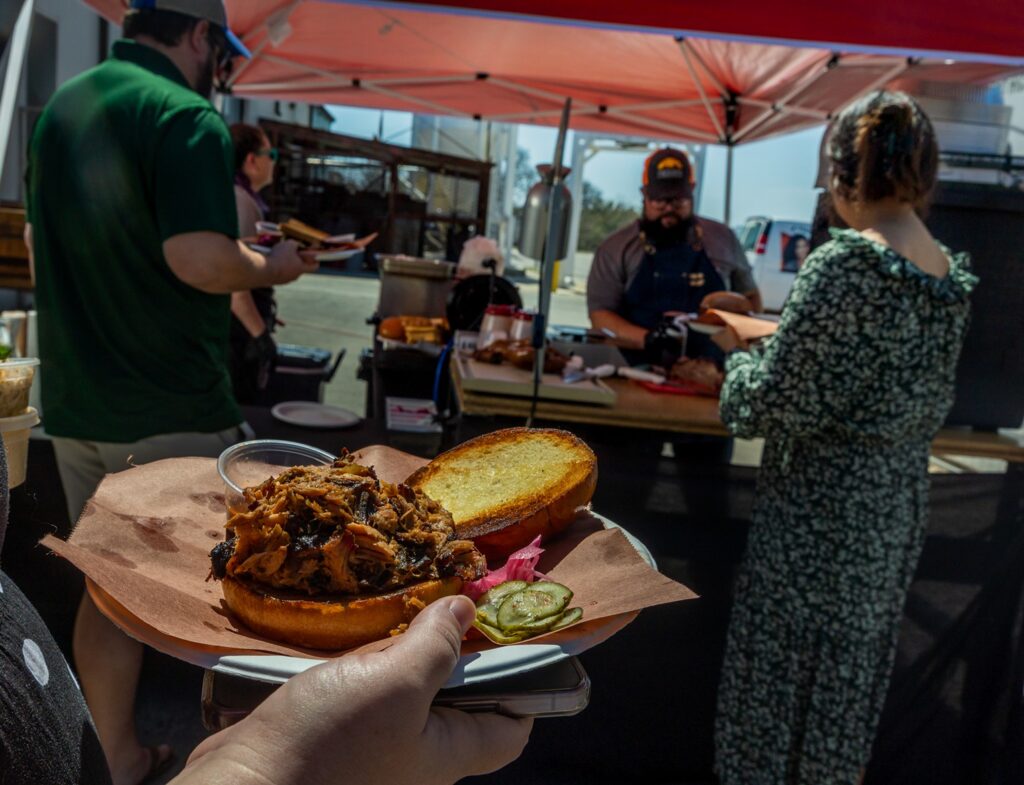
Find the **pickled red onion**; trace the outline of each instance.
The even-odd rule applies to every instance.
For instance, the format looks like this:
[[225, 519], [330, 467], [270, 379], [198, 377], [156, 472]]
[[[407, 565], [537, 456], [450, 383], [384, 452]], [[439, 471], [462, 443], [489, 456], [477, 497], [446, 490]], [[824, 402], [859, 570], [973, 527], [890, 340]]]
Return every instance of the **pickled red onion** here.
[[474, 601], [491, 588], [507, 581], [518, 580], [529, 582], [546, 577], [535, 569], [540, 557], [544, 551], [540, 546], [541, 537], [539, 535], [529, 544], [509, 555], [504, 565], [497, 569], [491, 570], [481, 579], [465, 583], [462, 592]]

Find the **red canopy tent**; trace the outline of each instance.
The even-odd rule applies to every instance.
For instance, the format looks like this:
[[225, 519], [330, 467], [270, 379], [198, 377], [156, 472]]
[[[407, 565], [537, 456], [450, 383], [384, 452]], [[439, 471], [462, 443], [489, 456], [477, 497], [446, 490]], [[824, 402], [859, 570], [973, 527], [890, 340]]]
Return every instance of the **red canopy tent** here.
[[505, 16], [541, 18], [613, 27], [668, 31], [712, 37], [822, 46], [831, 49], [960, 58], [1019, 65], [1024, 54], [1024, 5], [1014, 0], [982, 0], [967, 7], [955, 0], [902, 0], [896, 3], [872, 0], [846, 4], [789, 0], [767, 3], [762, 0], [733, 0], [727, 3], [700, 3], [684, 0], [647, 0], [643, 3], [596, 3], [591, 0], [447, 0], [442, 4], [421, 0], [406, 0], [405, 6], [422, 8], [442, 5], [450, 9]]
[[[631, 20], [609, 5], [553, 1], [544, 13], [553, 19], [461, 12], [428, 4], [315, 2], [311, 0], [228, 0], [230, 24], [255, 54], [252, 62], [240, 64], [231, 86], [238, 95], [443, 114], [503, 122], [557, 125], [564, 99], [573, 98], [572, 127], [577, 130], [735, 144], [819, 124], [856, 96], [897, 79], [985, 84], [1024, 67], [1024, 43], [1009, 32], [1024, 28], [1024, 11], [1020, 5], [984, 0], [993, 14], [973, 6], [971, 15], [952, 14], [950, 2], [894, 6], [875, 1], [852, 8], [800, 9], [743, 2], [741, 6], [758, 13], [747, 16], [734, 5], [661, 2], [628, 8]], [[906, 38], [907, 47], [925, 52], [970, 51], [975, 62], [948, 57], [855, 53], [804, 43], [833, 36], [784, 34], [779, 25], [764, 27], [766, 35], [805, 42], [799, 46], [693, 37], [672, 30], [752, 34], [753, 23], [769, 14], [778, 19], [805, 19], [794, 30], [839, 30], [852, 48], [884, 48]], [[456, 2], [448, 5], [487, 11], [537, 13], [539, 2]], [[88, 0], [110, 19], [119, 20], [125, 6], [120, 0]], [[936, 20], [954, 19], [965, 46], [954, 46], [952, 23], [942, 24]], [[612, 28], [630, 21], [659, 31]], [[568, 19], [593, 28], [584, 31], [564, 23]], [[661, 9], [660, 23], [653, 25], [652, 8]], [[998, 5], [1003, 23], [990, 23]]]

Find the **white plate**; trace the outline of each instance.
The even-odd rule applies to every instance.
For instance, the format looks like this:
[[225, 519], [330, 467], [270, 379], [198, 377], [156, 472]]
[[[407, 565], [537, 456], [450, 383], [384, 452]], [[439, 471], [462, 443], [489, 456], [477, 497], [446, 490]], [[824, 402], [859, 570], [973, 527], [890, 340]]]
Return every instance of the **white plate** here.
[[725, 327], [721, 325], [713, 325], [692, 321], [687, 324], [687, 328], [695, 332], [710, 335], [715, 335], [723, 331]]
[[277, 403], [271, 410], [272, 416], [282, 422], [303, 427], [328, 429], [350, 427], [359, 423], [362, 418], [348, 410], [340, 407], [309, 401], [292, 401]]
[[[462, 656], [445, 686], [454, 687], [499, 679], [541, 668], [579, 654], [606, 640], [630, 623], [639, 612], [631, 612], [586, 623], [557, 634], [566, 640], [543, 643], [502, 646]], [[278, 655], [222, 655], [213, 650], [204, 650], [164, 634], [145, 624], [123, 609], [111, 605], [106, 595], [87, 582], [90, 594], [101, 611], [132, 637], [161, 652], [204, 668], [227, 674], [269, 683], [281, 683], [311, 667], [321, 664], [324, 660]], [[655, 561], [647, 548], [626, 530], [600, 515], [592, 513], [606, 529], [618, 528], [646, 562], [656, 569]]]
[[349, 259], [357, 254], [362, 253], [363, 249], [358, 248], [353, 249], [329, 250], [316, 254], [314, 258], [319, 262], [324, 262], [343, 261]]

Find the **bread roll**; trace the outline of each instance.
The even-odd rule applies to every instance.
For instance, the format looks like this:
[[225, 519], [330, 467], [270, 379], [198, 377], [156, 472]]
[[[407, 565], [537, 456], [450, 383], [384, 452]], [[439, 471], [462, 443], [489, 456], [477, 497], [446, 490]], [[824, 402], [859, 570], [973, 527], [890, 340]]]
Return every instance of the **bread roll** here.
[[748, 314], [753, 310], [753, 306], [749, 299], [742, 294], [726, 291], [720, 291], [711, 293], [704, 297], [699, 308], [701, 313], [711, 309], [721, 310], [739, 314]]

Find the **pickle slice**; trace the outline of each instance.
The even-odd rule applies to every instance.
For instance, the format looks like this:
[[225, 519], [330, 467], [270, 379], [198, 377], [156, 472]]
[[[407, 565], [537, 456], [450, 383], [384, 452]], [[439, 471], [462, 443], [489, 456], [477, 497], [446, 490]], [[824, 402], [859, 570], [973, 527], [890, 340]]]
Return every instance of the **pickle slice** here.
[[501, 644], [513, 644], [521, 641], [528, 637], [528, 633], [516, 633], [508, 634], [477, 619], [473, 622], [473, 626], [485, 635], [489, 639], [493, 642]]
[[547, 592], [557, 597], [564, 597], [566, 606], [570, 602], [573, 596], [573, 592], [569, 588], [562, 584], [551, 581], [539, 581], [527, 586], [530, 590]]
[[582, 608], [574, 607], [565, 611], [553, 626], [549, 629], [552, 631], [560, 629], [574, 623], [582, 618], [583, 614]]
[[492, 627], [497, 628], [498, 626], [497, 616], [498, 606], [493, 603], [488, 603], [477, 607], [476, 619]]
[[534, 584], [531, 588], [509, 595], [500, 605], [497, 615], [498, 627], [507, 633], [522, 629], [543, 619], [559, 616], [565, 609], [573, 594], [562, 586], [562, 591], [556, 592], [538, 589], [539, 584]]
[[562, 615], [554, 615], [523, 624], [507, 634], [518, 634], [523, 633], [529, 636], [538, 635], [553, 629], [554, 625], [560, 621]]
[[477, 602], [477, 618], [494, 628], [500, 628], [497, 618], [498, 609], [505, 598], [513, 593], [527, 588], [529, 584], [524, 581], [508, 581], [493, 587], [482, 595]]
[[500, 605], [500, 601], [513, 592], [520, 591], [531, 586], [526, 581], [518, 580], [506, 581], [491, 588], [480, 597], [477, 602], [478, 606], [488, 603], [495, 603]]

